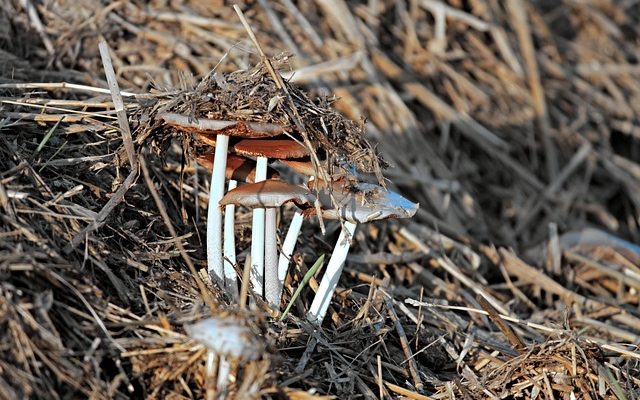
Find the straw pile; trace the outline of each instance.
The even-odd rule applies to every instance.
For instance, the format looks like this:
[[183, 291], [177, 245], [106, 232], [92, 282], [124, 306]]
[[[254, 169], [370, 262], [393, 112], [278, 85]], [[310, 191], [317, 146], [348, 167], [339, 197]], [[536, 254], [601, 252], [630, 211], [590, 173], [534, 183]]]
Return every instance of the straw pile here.
[[[277, 323], [261, 304], [250, 313], [227, 308], [211, 285], [207, 308], [203, 304], [203, 291], [189, 267], [206, 268], [203, 240], [207, 174], [183, 163], [182, 148], [175, 141], [163, 151], [163, 162], [151, 152], [143, 129], [154, 116], [141, 111], [192, 86], [216, 67], [221, 74], [250, 69], [259, 61], [232, 9], [217, 1], [127, 2], [9, 0], [0, 4], [0, 327], [0, 398], [92, 397], [97, 398], [202, 398], [206, 391], [204, 349], [185, 335], [184, 325], [212, 313], [239, 315], [268, 346], [259, 359], [234, 371], [236, 397], [306, 398], [316, 395], [374, 398], [636, 398], [640, 384], [640, 250], [640, 190], [640, 31], [633, 16], [640, 15], [640, 2], [614, 2], [451, 0], [376, 1], [310, 0], [249, 1], [243, 8], [268, 56], [291, 52], [291, 68], [280, 72], [308, 93], [308, 98], [338, 96], [334, 107], [358, 126], [364, 116], [367, 136], [392, 167], [386, 173], [391, 185], [422, 206], [416, 218], [406, 223], [379, 223], [360, 228], [323, 330], [316, 330], [302, 319], [316, 283], [313, 279], [283, 323]], [[287, 286], [286, 302], [317, 256], [330, 251], [340, 225], [328, 225], [325, 237], [314, 224], [306, 224]], [[98, 49], [100, 37], [107, 40], [121, 89], [141, 96], [123, 94], [135, 145], [127, 151], [112, 99], [107, 86]], [[239, 251], [248, 248], [249, 212], [239, 209]], [[285, 232], [289, 212], [284, 212], [279, 231]]]

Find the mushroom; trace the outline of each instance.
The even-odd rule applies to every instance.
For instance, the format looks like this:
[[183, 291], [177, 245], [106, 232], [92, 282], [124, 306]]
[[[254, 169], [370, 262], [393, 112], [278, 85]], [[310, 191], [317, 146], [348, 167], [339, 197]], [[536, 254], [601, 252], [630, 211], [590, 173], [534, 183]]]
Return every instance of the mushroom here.
[[[225, 283], [229, 293], [234, 299], [238, 299], [237, 275], [234, 268], [236, 261], [234, 228], [235, 222], [235, 204], [230, 204], [225, 207], [224, 218], [223, 250]], [[229, 179], [228, 190], [236, 189], [238, 181], [241, 181], [253, 183], [255, 181], [256, 169], [256, 162], [252, 160], [232, 154], [228, 154], [225, 172], [225, 177]], [[212, 170], [214, 163], [214, 157], [212, 153], [196, 154], [196, 162], [208, 170]], [[207, 141], [203, 139], [209, 136], [203, 134], [198, 134], [196, 139], [200, 142], [215, 146], [215, 141]], [[267, 168], [267, 176], [270, 180], [279, 178], [278, 172], [270, 168]]]
[[229, 375], [232, 361], [239, 362], [253, 361], [259, 359], [264, 351], [264, 346], [250, 329], [231, 319], [209, 318], [184, 327], [187, 333], [192, 338], [208, 348], [206, 375], [208, 379], [213, 379], [215, 356], [219, 357], [216, 389], [220, 393], [225, 392], [229, 379]]
[[[296, 210], [291, 221], [284, 240], [282, 246], [278, 261], [278, 279], [280, 283], [280, 290], [276, 297], [281, 300], [282, 294], [283, 284], [287, 274], [290, 262], [301, 228], [304, 218], [302, 210]], [[315, 168], [309, 157], [303, 158], [281, 159], [280, 162], [293, 171], [300, 174], [313, 178], [318, 172]]]
[[[375, 184], [354, 182], [347, 179], [343, 179], [329, 184], [322, 181], [311, 181], [310, 186], [315, 187], [322, 207], [322, 217], [329, 219], [339, 219], [344, 221], [344, 228], [341, 232], [333, 252], [307, 315], [308, 320], [320, 326], [324, 318], [340, 277], [350, 246], [350, 242], [358, 223], [365, 223], [377, 220], [392, 218], [408, 218], [413, 216], [418, 208], [418, 204], [413, 203], [400, 195]], [[337, 203], [337, 208], [332, 207], [331, 194]]]
[[[232, 180], [239, 182], [255, 183], [256, 170], [257, 168], [256, 162], [250, 159], [233, 154], [228, 154], [225, 172], [225, 179]], [[212, 171], [214, 163], [214, 155], [210, 153], [206, 153], [204, 154], [197, 154], [195, 157], [196, 162], [205, 169]], [[271, 168], [267, 168], [267, 179], [279, 179], [279, 173], [275, 170]]]
[[[291, 202], [295, 203], [298, 207], [305, 208], [311, 207], [315, 201], [315, 197], [311, 191], [304, 187], [273, 180], [268, 180], [256, 183], [244, 185], [228, 192], [220, 202], [220, 206], [226, 206], [230, 204], [243, 205], [254, 209], [261, 209], [272, 210], [285, 204]], [[272, 307], [278, 307], [280, 303], [280, 297], [285, 275], [281, 275], [276, 263], [274, 262], [265, 266], [265, 277], [264, 294], [267, 301]], [[254, 276], [254, 271], [252, 271], [252, 284], [261, 279]], [[273, 261], [277, 261], [277, 249], [274, 257], [273, 255]], [[262, 293], [254, 289], [255, 294], [261, 295]]]
[[[279, 257], [278, 268], [278, 276], [280, 282], [284, 282], [300, 231], [304, 217], [303, 210], [297, 210], [292, 219], [288, 230], [282, 245], [282, 249]], [[314, 179], [318, 172], [309, 157], [295, 159], [284, 159], [279, 161], [281, 163], [296, 173], [309, 177], [310, 181]], [[345, 173], [332, 175], [330, 179], [336, 180], [341, 176], [349, 173]], [[325, 160], [321, 162], [320, 168], [327, 169], [327, 162]], [[277, 297], [281, 298], [283, 285]]]
[[225, 206], [229, 204], [242, 205], [252, 209], [257, 208], [276, 208], [288, 203], [293, 203], [299, 207], [305, 209], [313, 205], [315, 197], [311, 190], [303, 186], [295, 185], [276, 180], [267, 180], [259, 182], [253, 183], [240, 186], [226, 193], [219, 203], [220, 206]]
[[[253, 289], [256, 294], [261, 296], [265, 293], [266, 285], [271, 290], [278, 286], [278, 262], [276, 228], [276, 217], [277, 213], [275, 208], [271, 207], [266, 209], [254, 207], [253, 214], [251, 255], [252, 265], [251, 280]], [[242, 140], [231, 147], [236, 154], [251, 157], [257, 157], [258, 165], [266, 163], [269, 158], [276, 159], [299, 158], [309, 155], [309, 153], [305, 146], [292, 139], [284, 138], [270, 138], [266, 139]], [[279, 306], [273, 303], [276, 299], [275, 294], [269, 293], [267, 300], [271, 305]], [[265, 282], [263, 287], [263, 277]]]
[[[280, 134], [284, 131], [279, 125], [262, 123], [220, 120], [202, 118], [195, 120], [189, 116], [173, 113], [161, 113], [157, 116], [169, 125], [183, 131], [201, 133], [216, 134], [215, 153], [211, 181], [209, 199], [207, 231], [207, 244], [208, 272], [221, 287], [225, 287], [224, 272], [224, 263], [222, 243], [222, 211], [217, 205], [224, 193], [224, 184], [229, 136], [249, 138], [261, 138], [275, 136]], [[266, 172], [266, 163], [260, 164], [256, 173], [256, 179], [265, 178]]]

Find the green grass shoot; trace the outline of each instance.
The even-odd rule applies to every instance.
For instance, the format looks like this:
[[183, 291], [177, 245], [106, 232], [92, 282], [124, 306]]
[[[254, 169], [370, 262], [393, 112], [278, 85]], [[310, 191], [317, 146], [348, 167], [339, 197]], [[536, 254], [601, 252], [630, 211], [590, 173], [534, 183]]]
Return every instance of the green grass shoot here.
[[48, 142], [60, 123], [64, 118], [60, 118], [55, 124], [46, 134], [42, 140], [39, 144], [35, 152], [35, 154], [39, 153], [45, 145]]
[[291, 299], [279, 320], [279, 321], [283, 321], [288, 314], [295, 301], [298, 297], [303, 289], [308, 283], [313, 275], [315, 275], [316, 271], [322, 267], [324, 260], [325, 256], [323, 253], [315, 262], [312, 266], [304, 276], [302, 281], [295, 291]]

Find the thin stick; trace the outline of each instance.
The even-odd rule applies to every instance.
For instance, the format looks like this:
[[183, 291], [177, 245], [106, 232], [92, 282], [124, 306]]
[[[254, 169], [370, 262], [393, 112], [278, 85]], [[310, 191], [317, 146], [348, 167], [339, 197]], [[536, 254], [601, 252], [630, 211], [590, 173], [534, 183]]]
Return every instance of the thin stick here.
[[414, 387], [421, 392], [424, 386], [420, 377], [417, 364], [411, 350], [403, 327], [398, 317], [392, 302], [388, 297], [386, 301], [388, 312], [393, 322], [399, 337], [402, 350], [405, 356], [410, 374], [414, 382]]
[[250, 255], [246, 257], [243, 272], [241, 285], [239, 301], [239, 308], [245, 308], [247, 304], [249, 288], [250, 286], [250, 279], [252, 263], [251, 262], [251, 257]]
[[544, 149], [548, 178], [550, 182], [555, 178], [558, 172], [558, 158], [556, 148], [552, 140], [552, 135], [550, 123], [546, 105], [544, 90], [542, 85], [537, 63], [536, 58], [536, 51], [534, 47], [526, 10], [522, 0], [512, 0], [507, 3], [513, 23], [512, 25], [517, 34], [523, 58], [527, 68], [527, 73], [528, 83], [531, 94]]
[[55, 49], [50, 39], [45, 31], [44, 27], [36, 10], [32, 3], [28, 0], [22, 0], [21, 2], [22, 6], [28, 14], [31, 24], [39, 34], [47, 51], [49, 55], [55, 55]]
[[102, 60], [103, 66], [112, 98], [114, 103], [114, 107], [117, 114], [119, 126], [120, 127], [124, 146], [132, 169], [136, 169], [136, 156], [131, 133], [119, 86], [116, 77], [109, 52], [108, 45], [104, 39], [99, 42], [99, 49]]
[[[32, 89], [55, 90], [66, 89], [84, 92], [94, 93], [109, 94], [111, 93], [109, 89], [100, 88], [91, 86], [64, 82], [43, 83], [37, 82], [31, 83], [8, 83], [0, 84], [0, 88], [5, 89], [19, 89], [28, 90]], [[135, 93], [125, 91], [120, 93], [121, 96], [130, 97], [136, 97]]]
[[93, 222], [87, 226], [74, 236], [70, 243], [63, 250], [67, 255], [84, 240], [87, 238], [88, 234], [100, 228], [106, 222], [107, 218], [117, 205], [124, 200], [124, 197], [127, 192], [135, 182], [138, 176], [138, 168], [132, 170], [120, 187], [115, 192], [96, 216]]

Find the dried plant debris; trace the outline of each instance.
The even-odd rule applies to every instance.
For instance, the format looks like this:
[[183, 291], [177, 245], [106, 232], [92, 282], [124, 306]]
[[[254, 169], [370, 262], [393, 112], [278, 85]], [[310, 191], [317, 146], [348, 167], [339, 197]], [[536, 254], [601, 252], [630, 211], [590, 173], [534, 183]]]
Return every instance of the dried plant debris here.
[[[281, 96], [251, 46], [234, 10], [216, 1], [0, 0], [0, 367], [0, 398], [203, 398], [220, 388], [207, 371], [208, 349], [187, 335], [187, 327], [204, 319], [234, 317], [266, 346], [260, 358], [229, 368], [235, 381], [224, 386], [229, 398], [540, 399], [632, 399], [640, 397], [640, 192], [640, 85], [638, 1], [553, 1], [435, 0], [399, 1], [287, 0], [242, 2], [244, 11], [267, 55], [294, 54], [274, 60], [293, 97], [295, 110]], [[299, 140], [291, 114], [298, 112], [326, 169], [353, 161], [362, 172], [382, 167], [377, 148], [393, 168], [385, 169], [388, 187], [421, 206], [411, 220], [375, 222], [359, 228], [352, 239], [350, 252], [321, 330], [304, 319], [324, 271], [307, 274], [322, 254], [331, 254], [341, 223], [327, 220], [325, 236], [313, 219], [303, 225], [286, 279], [281, 310], [292, 303], [284, 319], [258, 301], [250, 312], [241, 313], [201, 274], [218, 306], [207, 309], [185, 259], [199, 271], [206, 270], [205, 231], [212, 140], [171, 128], [159, 116], [170, 111], [195, 120], [220, 119], [277, 125]], [[130, 167], [96, 43], [107, 40], [139, 156], [146, 160], [149, 180]], [[292, 184], [304, 184], [313, 171], [310, 159], [273, 163], [270, 175]], [[236, 207], [237, 271], [241, 271], [250, 247], [251, 211]], [[227, 172], [251, 176], [253, 161], [238, 157]], [[295, 210], [292, 204], [281, 211], [278, 228], [281, 238]], [[187, 163], [187, 149], [203, 164]], [[306, 177], [292, 177], [286, 170], [295, 169]]]
[[[540, 396], [548, 398], [614, 398], [628, 391], [637, 384], [631, 375], [607, 365], [604, 354], [598, 346], [576, 338], [550, 339], [546, 342], [535, 346], [525, 353], [507, 361], [487, 372], [483, 384], [475, 388], [479, 397], [482, 389], [489, 390], [501, 397], [518, 395], [533, 398]], [[606, 396], [607, 391], [615, 396]]]
[[[200, 118], [224, 121], [253, 122], [278, 125], [285, 132], [302, 142], [302, 138], [293, 120], [298, 115], [314, 148], [307, 151], [316, 152], [320, 159], [330, 159], [329, 168], [353, 166], [360, 172], [381, 174], [381, 166], [387, 166], [364, 136], [364, 126], [344, 117], [332, 107], [333, 100], [322, 98], [311, 99], [307, 94], [294, 84], [284, 82], [293, 100], [293, 109], [285, 99], [284, 94], [275, 84], [266, 67], [261, 63], [249, 70], [241, 70], [227, 74], [213, 71], [202, 79], [194, 89], [181, 92], [172, 100], [158, 108], [160, 113], [171, 112], [187, 116], [190, 121], [196, 121]], [[275, 68], [284, 68], [288, 56], [282, 56], [271, 61]]]

